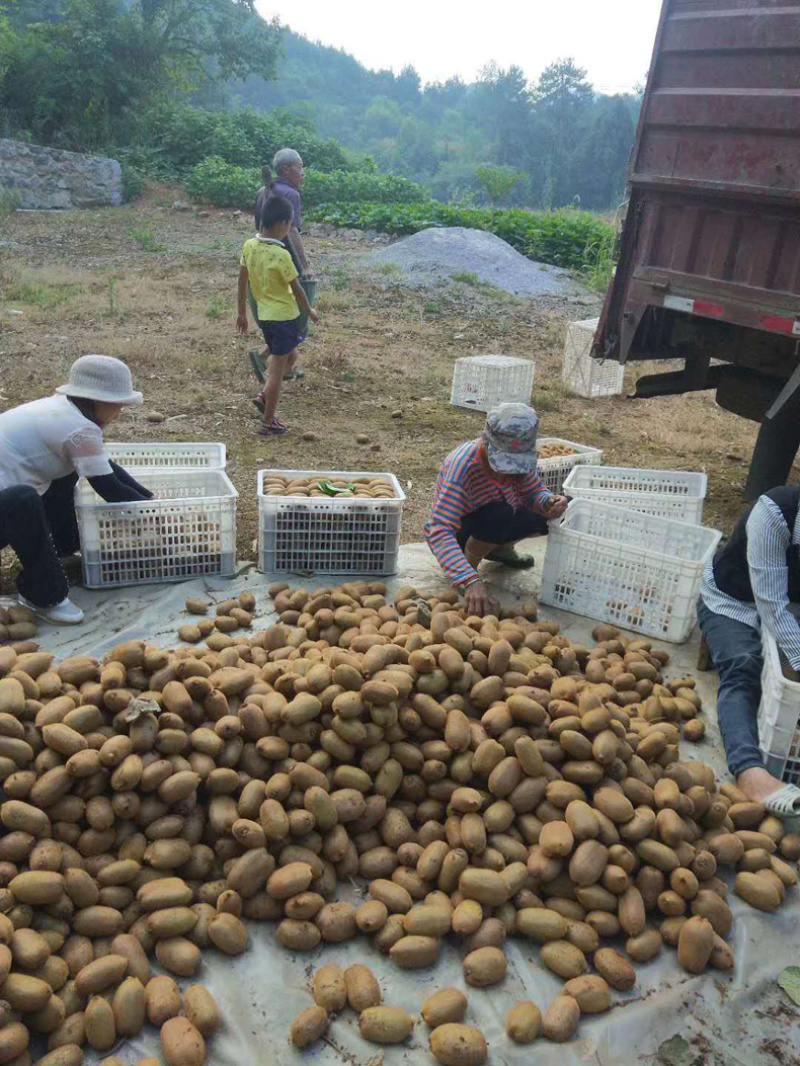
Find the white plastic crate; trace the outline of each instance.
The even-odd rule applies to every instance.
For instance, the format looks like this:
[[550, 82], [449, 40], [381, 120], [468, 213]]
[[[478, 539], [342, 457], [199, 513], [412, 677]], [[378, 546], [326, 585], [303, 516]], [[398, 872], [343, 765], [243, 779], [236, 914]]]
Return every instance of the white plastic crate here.
[[784, 677], [779, 649], [774, 637], [764, 629], [762, 633], [762, 645], [764, 664], [762, 672], [762, 696], [758, 714], [759, 742], [768, 770], [775, 776], [789, 783], [800, 785], [800, 683]]
[[[260, 470], [258, 474], [259, 522], [259, 567], [262, 572], [304, 572], [361, 575], [388, 575], [396, 572], [405, 495], [395, 475], [378, 472], [335, 472], [272, 470]], [[351, 478], [378, 477], [386, 479], [394, 489], [395, 499], [373, 499], [266, 495], [264, 487], [266, 473], [289, 477]]]
[[587, 398], [595, 398], [622, 394], [624, 375], [624, 365], [610, 359], [599, 361], [591, 358], [590, 353], [593, 338], [600, 320], [596, 318], [569, 323], [567, 332], [562, 370], [562, 381], [573, 394]]
[[537, 449], [541, 450], [545, 445], [552, 444], [563, 445], [573, 450], [573, 454], [548, 458], [539, 458], [537, 469], [538, 474], [547, 489], [556, 494], [561, 494], [565, 479], [573, 468], [578, 465], [595, 465], [600, 463], [602, 459], [602, 450], [578, 444], [564, 439], [548, 437], [537, 439]]
[[81, 480], [76, 487], [75, 503], [81, 542], [84, 582], [87, 587], [94, 588], [187, 580], [201, 575], [232, 576], [235, 570], [236, 550], [236, 511], [237, 491], [225, 473], [219, 470], [148, 470], [137, 473], [137, 479], [155, 495], [152, 500], [129, 503], [107, 503], [98, 496], [87, 481]]
[[646, 514], [668, 518], [698, 525], [702, 523], [703, 507], [707, 489], [707, 476], [701, 473], [598, 466], [576, 466], [564, 481], [564, 492], [573, 498], [588, 499], [618, 507], [629, 508]]
[[455, 363], [450, 402], [455, 406], [470, 408], [486, 412], [499, 403], [510, 402], [529, 404], [533, 385], [535, 362], [502, 355], [484, 355], [457, 359]]
[[577, 498], [571, 502], [563, 519], [550, 524], [540, 595], [540, 602], [619, 626], [624, 629], [676, 643], [684, 642], [692, 632], [701, 576], [722, 536], [718, 531]]
[[110, 442], [105, 445], [106, 452], [111, 459], [128, 470], [139, 469], [213, 469], [224, 470], [226, 466], [226, 444], [213, 442], [170, 442], [166, 443], [146, 442]]

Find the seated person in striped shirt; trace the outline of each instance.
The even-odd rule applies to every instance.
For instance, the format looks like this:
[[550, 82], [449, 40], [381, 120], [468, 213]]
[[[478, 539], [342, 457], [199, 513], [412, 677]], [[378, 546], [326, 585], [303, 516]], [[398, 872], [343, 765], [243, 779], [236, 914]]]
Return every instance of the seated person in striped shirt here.
[[556, 496], [546, 489], [536, 472], [538, 417], [533, 408], [517, 403], [503, 403], [490, 410], [482, 437], [461, 445], [446, 457], [437, 479], [431, 515], [425, 530], [426, 541], [454, 587], [464, 589], [467, 610], [470, 614], [482, 616], [493, 611], [495, 605], [476, 570], [483, 559], [518, 568], [533, 566], [532, 556], [519, 556], [514, 547], [517, 541], [529, 536], [546, 534], [548, 521], [562, 516], [569, 502], [562, 496]]
[[718, 551], [701, 582], [698, 620], [719, 676], [718, 717], [729, 769], [741, 791], [752, 801], [762, 804], [768, 812], [785, 818], [800, 817], [800, 789], [794, 785], [787, 785], [768, 772], [759, 744], [757, 715], [761, 697], [762, 652], [760, 631], [762, 626], [773, 636], [793, 669], [800, 670], [800, 625], [789, 609], [790, 603], [800, 604], [800, 487], [779, 487], [761, 496], [737, 522], [730, 540]]

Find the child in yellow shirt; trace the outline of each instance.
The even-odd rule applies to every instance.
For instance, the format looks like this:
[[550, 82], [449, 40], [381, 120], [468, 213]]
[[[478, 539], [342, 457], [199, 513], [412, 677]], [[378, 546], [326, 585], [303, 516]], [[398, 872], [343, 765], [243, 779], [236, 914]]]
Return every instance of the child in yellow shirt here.
[[284, 435], [289, 428], [275, 416], [284, 376], [297, 359], [301, 308], [315, 324], [319, 317], [311, 307], [300, 283], [291, 256], [281, 242], [286, 239], [293, 221], [293, 209], [289, 201], [279, 196], [272, 196], [264, 203], [261, 213], [259, 235], [245, 242], [240, 262], [237, 328], [241, 334], [246, 334], [248, 327], [246, 310], [248, 283], [258, 308], [258, 323], [271, 353], [268, 374], [263, 394], [264, 406], [263, 421], [258, 433], [262, 436]]

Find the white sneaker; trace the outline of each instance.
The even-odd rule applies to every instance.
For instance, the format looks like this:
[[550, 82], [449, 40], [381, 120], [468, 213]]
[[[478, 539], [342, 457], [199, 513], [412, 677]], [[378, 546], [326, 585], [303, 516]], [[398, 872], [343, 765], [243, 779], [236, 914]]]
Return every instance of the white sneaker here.
[[31, 610], [44, 621], [56, 625], [76, 625], [84, 622], [84, 612], [67, 597], [59, 603], [49, 608], [43, 608], [37, 606], [20, 595], [19, 602]]

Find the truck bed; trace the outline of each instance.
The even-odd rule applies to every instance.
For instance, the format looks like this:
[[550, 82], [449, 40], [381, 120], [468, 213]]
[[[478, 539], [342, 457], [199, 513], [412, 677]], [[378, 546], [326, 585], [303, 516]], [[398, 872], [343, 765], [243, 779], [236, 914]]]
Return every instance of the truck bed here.
[[[777, 335], [787, 341], [800, 336], [800, 4], [765, 0], [665, 0], [631, 162], [631, 197], [621, 242], [620, 261], [595, 340], [594, 354], [625, 360], [670, 354], [651, 350], [653, 335], [663, 338], [674, 317], [712, 320]], [[793, 363], [788, 348], [777, 375], [789, 376]]]

